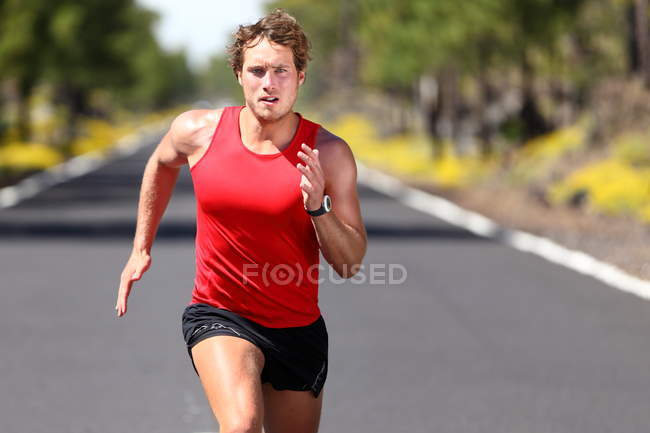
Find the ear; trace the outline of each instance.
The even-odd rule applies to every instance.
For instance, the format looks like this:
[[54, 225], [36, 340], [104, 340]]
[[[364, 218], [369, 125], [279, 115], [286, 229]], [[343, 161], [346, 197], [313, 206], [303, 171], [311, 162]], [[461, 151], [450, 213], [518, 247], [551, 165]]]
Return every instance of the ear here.
[[298, 73], [299, 83], [300, 87], [305, 81], [306, 77], [305, 71], [299, 71]]
[[242, 86], [241, 71], [237, 72], [237, 80], [240, 86]]

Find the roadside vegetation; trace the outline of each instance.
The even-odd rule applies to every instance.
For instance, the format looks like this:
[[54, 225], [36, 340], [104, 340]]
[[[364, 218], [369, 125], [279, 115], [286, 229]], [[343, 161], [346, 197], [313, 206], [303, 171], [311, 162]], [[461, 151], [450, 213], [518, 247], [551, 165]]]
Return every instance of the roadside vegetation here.
[[[455, 191], [476, 191], [487, 187], [522, 192], [543, 207], [569, 209], [581, 214], [632, 218], [646, 225], [650, 221], [650, 17], [646, 0], [478, 0], [470, 3], [422, 0], [353, 0], [336, 3], [324, 0], [267, 0], [266, 9], [282, 7], [299, 19], [313, 42], [313, 57], [298, 109], [324, 123], [348, 141], [362, 161], [411, 179]], [[105, 149], [146, 119], [145, 115], [195, 100], [241, 102], [240, 90], [222, 52], [216, 54], [203, 70], [191, 70], [184, 52], [164, 52], [152, 34], [157, 15], [129, 0], [49, 1], [0, 0], [0, 183], [8, 184], [27, 174], [85, 152]]]
[[565, 208], [587, 215], [619, 216], [650, 224], [650, 16], [646, 0], [479, 0], [470, 3], [420, 0], [360, 0], [345, 2], [282, 0], [270, 2], [269, 7], [285, 7], [309, 28], [317, 54], [307, 83], [316, 114], [351, 143], [361, 160], [397, 174], [458, 192], [496, 186], [501, 190], [521, 191], [545, 207]]
[[107, 151], [122, 137], [141, 125], [170, 115], [169, 109], [195, 99], [198, 87], [196, 74], [190, 69], [184, 52], [166, 52], [159, 45], [153, 34], [153, 27], [157, 19], [156, 14], [139, 6], [133, 0], [49, 1], [0, 0], [0, 186], [14, 183], [28, 175], [84, 153]]

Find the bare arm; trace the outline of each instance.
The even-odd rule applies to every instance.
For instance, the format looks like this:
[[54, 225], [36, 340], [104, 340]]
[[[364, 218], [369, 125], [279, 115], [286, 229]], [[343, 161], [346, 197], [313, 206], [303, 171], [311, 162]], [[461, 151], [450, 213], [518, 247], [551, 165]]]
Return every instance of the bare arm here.
[[346, 142], [323, 129], [317, 140], [316, 150], [312, 151], [304, 145], [302, 158], [307, 165], [299, 168], [303, 174], [302, 188], [306, 208], [313, 210], [319, 208], [324, 194], [330, 195], [333, 205], [332, 212], [312, 218], [322, 253], [328, 262], [341, 277], [349, 278], [358, 272], [367, 248], [367, 236], [361, 215], [356, 183], [357, 177], [356, 164], [352, 153]]
[[163, 139], [160, 145], [148, 160], [144, 171], [140, 193], [136, 229], [133, 248], [135, 252], [142, 254], [149, 254], [161, 219], [170, 199], [181, 168], [170, 164], [165, 161], [162, 149], [166, 147], [171, 148], [169, 132]]
[[121, 275], [117, 302], [115, 308], [119, 318], [127, 312], [127, 301], [133, 282], [139, 280], [148, 269], [151, 263], [150, 253], [160, 221], [169, 202], [182, 165], [187, 164], [189, 159], [199, 151], [205, 135], [204, 130], [210, 119], [206, 110], [196, 110], [181, 114], [175, 119], [167, 133], [155, 149], [145, 166], [139, 199], [136, 230], [132, 251]]

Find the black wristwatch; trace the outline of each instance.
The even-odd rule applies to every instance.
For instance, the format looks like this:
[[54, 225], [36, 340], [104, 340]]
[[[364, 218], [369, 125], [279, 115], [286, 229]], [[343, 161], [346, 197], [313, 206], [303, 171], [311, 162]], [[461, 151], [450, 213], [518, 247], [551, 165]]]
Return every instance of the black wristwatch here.
[[332, 207], [332, 201], [329, 195], [324, 195], [322, 204], [320, 208], [312, 211], [306, 209], [307, 213], [312, 216], [319, 216], [327, 213], [331, 211]]

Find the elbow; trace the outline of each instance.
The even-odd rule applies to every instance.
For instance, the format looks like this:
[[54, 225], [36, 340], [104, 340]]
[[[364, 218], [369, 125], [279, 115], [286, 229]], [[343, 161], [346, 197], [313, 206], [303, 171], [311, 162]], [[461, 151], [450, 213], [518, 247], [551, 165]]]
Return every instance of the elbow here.
[[367, 241], [364, 235], [362, 241], [355, 249], [351, 249], [338, 260], [330, 260], [326, 255], [326, 258], [337, 274], [342, 278], [349, 279], [355, 276], [364, 268], [362, 263], [366, 253], [367, 247]]
[[360, 260], [349, 263], [344, 263], [334, 266], [333, 267], [336, 272], [341, 278], [345, 279], [349, 279], [359, 273], [363, 266]]
[[356, 275], [364, 268], [362, 263], [365, 256], [366, 251], [367, 247], [367, 243], [364, 238], [364, 241], [360, 249], [354, 256], [355, 257], [350, 257], [347, 261], [335, 269], [339, 276], [346, 279], [349, 279]]

